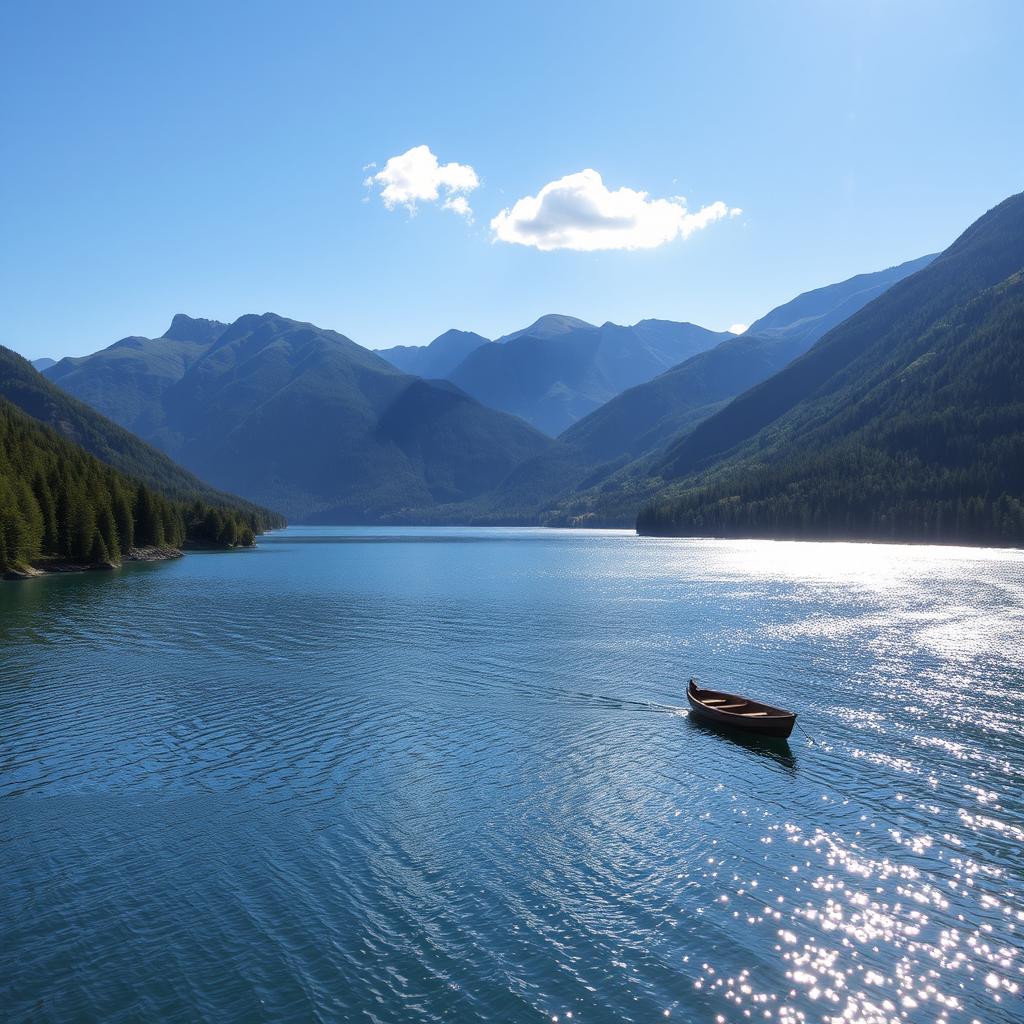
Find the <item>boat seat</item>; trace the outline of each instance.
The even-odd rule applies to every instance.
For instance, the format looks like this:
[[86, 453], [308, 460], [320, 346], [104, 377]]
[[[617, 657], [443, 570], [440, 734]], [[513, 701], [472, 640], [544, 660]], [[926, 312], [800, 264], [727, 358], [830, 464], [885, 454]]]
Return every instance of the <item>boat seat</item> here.
[[703, 700], [703, 703], [709, 705], [715, 705], [727, 703], [725, 698], [713, 698]]
[[745, 702], [737, 702], [739, 703], [727, 704], [720, 705], [715, 709], [720, 710], [725, 710], [739, 708], [747, 706]]
[[741, 713], [743, 717], [767, 717], [769, 712], [759, 711], [753, 712], [745, 712]]

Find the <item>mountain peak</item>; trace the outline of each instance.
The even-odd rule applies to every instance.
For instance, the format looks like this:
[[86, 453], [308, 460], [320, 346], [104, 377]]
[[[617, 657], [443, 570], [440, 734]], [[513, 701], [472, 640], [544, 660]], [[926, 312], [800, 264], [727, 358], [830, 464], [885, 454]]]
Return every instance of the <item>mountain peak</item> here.
[[539, 338], [552, 338], [578, 330], [596, 330], [594, 325], [575, 317], [562, 314], [546, 314], [539, 318], [530, 326], [511, 333], [498, 339], [498, 343], [506, 343], [524, 335]]
[[430, 379], [447, 377], [468, 355], [478, 347], [491, 344], [490, 340], [476, 333], [453, 329], [449, 329], [424, 346], [396, 346], [388, 349], [378, 350], [376, 354], [404, 372]]
[[218, 321], [191, 317], [183, 313], [179, 313], [174, 315], [170, 326], [161, 338], [169, 340], [207, 342], [213, 342], [223, 333], [227, 325]]
[[444, 345], [453, 342], [465, 339], [475, 340], [477, 344], [485, 343], [490, 340], [474, 332], [466, 331], [460, 329], [452, 328], [444, 332], [429, 343], [430, 346], [439, 345]]

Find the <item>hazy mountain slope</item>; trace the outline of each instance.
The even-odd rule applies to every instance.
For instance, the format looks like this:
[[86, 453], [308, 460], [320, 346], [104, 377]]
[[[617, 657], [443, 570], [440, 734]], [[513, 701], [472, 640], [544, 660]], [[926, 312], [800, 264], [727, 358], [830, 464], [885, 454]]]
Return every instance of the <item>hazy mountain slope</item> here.
[[199, 500], [209, 504], [233, 508], [259, 517], [264, 526], [284, 524], [281, 517], [240, 498], [213, 488], [162, 453], [84, 403], [73, 398], [33, 369], [29, 363], [15, 353], [0, 346], [0, 396], [36, 420], [50, 427], [103, 462], [174, 500], [184, 502]]
[[227, 326], [220, 322], [193, 318], [178, 313], [165, 334], [157, 340], [130, 336], [96, 353], [82, 357], [67, 357], [46, 370], [46, 377], [97, 410], [141, 436], [150, 437], [163, 426], [163, 396], [210, 348]]
[[561, 314], [546, 314], [529, 326], [510, 333], [497, 339], [499, 345], [527, 335], [538, 338], [554, 338], [574, 331], [595, 329], [595, 325], [590, 324], [577, 318]]
[[860, 274], [838, 283], [808, 291], [777, 307], [750, 325], [747, 334], [768, 337], [784, 335], [791, 338], [810, 338], [809, 345], [898, 282], [924, 268], [935, 259], [937, 254], [932, 253], [879, 271]]
[[751, 535], [811, 535], [1024, 543], [1024, 233], [1024, 194], [1012, 197], [982, 217], [928, 267], [894, 287], [821, 339], [811, 350], [780, 373], [747, 392], [672, 447], [656, 470], [665, 478], [688, 475], [641, 516], [639, 526], [646, 532], [721, 533]]
[[56, 364], [56, 360], [46, 357], [30, 360], [31, 364], [37, 371], [41, 372]]
[[399, 346], [377, 351], [378, 355], [405, 373], [431, 379], [445, 378], [474, 350], [484, 344], [488, 344], [489, 340], [477, 334], [451, 329], [425, 346]]
[[[518, 332], [503, 343], [477, 347], [449, 376], [452, 381], [485, 404], [517, 415], [554, 436], [628, 387], [648, 379], [689, 356], [717, 344], [725, 336], [691, 324], [660, 321], [644, 321], [631, 328], [608, 323], [599, 328], [587, 326], [553, 333], [545, 323], [545, 334]], [[556, 318], [562, 327], [567, 318]]]
[[687, 360], [651, 380], [625, 391], [565, 431], [560, 438], [593, 463], [635, 458], [669, 441], [674, 435], [708, 417], [730, 399], [777, 372], [830, 329], [902, 279], [925, 267], [934, 257], [928, 256], [877, 272], [859, 275], [846, 281], [807, 292], [769, 312], [741, 336], [728, 336], [720, 344]]
[[152, 376], [133, 373], [134, 362], [120, 379], [109, 368], [123, 365], [111, 357], [101, 361], [105, 385], [127, 392], [117, 405], [128, 413], [156, 401], [159, 411], [148, 416], [148, 438], [191, 469], [221, 486], [283, 510], [291, 517], [341, 522], [372, 522], [384, 516], [433, 508], [437, 503], [469, 500], [491, 487], [522, 460], [541, 453], [555, 443], [516, 418], [485, 408], [451, 385], [415, 379], [338, 333], [269, 314], [244, 316], [222, 330], [198, 357], [185, 363], [173, 338], [167, 362], [176, 365], [177, 379], [169, 373], [154, 389]]

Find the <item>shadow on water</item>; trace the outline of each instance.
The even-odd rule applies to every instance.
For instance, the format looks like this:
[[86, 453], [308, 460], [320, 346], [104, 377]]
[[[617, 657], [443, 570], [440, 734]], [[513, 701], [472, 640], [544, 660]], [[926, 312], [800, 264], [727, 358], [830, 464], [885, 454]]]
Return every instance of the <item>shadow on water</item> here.
[[690, 715], [687, 718], [688, 727], [698, 733], [715, 737], [742, 748], [758, 756], [772, 761], [794, 776], [797, 769], [797, 759], [786, 738], [757, 736], [723, 726], [721, 727], [703, 722]]

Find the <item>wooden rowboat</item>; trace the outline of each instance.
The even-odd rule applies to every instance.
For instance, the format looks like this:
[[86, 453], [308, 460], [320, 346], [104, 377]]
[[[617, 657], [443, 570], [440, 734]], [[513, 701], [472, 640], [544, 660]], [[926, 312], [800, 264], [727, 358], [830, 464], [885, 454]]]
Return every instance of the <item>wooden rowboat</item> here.
[[705, 723], [742, 730], [762, 736], [786, 738], [790, 736], [797, 718], [795, 713], [758, 702], [733, 694], [701, 688], [695, 679], [690, 679], [687, 691], [687, 698], [694, 715]]

